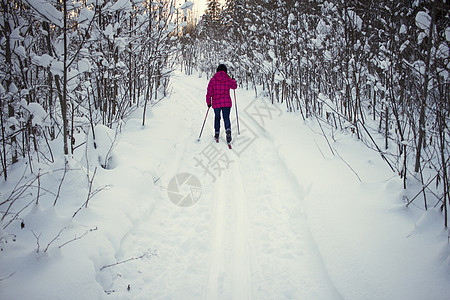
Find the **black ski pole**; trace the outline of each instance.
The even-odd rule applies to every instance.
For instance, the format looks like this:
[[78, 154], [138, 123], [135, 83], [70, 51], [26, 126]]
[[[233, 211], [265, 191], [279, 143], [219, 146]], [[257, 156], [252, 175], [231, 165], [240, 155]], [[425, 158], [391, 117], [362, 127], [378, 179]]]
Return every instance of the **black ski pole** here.
[[240, 135], [239, 125], [238, 116], [238, 112], [236, 98], [236, 94], [234, 89], [234, 96], [236, 111], [236, 117], [237, 123], [238, 135]]
[[206, 121], [207, 117], [210, 107], [209, 106], [203, 123], [199, 137], [197, 141], [200, 141], [200, 137], [201, 137], [204, 126]]

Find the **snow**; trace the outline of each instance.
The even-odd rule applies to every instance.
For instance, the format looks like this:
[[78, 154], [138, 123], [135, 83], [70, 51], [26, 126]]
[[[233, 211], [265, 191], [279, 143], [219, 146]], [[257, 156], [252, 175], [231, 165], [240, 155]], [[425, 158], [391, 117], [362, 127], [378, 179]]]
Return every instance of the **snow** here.
[[293, 13], [290, 13], [288, 17], [288, 23], [290, 24], [294, 22], [295, 20], [296, 22], [296, 19]]
[[359, 31], [361, 31], [363, 22], [361, 18], [357, 15], [357, 13], [351, 10], [348, 10], [348, 14], [349, 20], [355, 28]]
[[[330, 139], [333, 155], [315, 119], [303, 121], [299, 113], [286, 113], [284, 104], [272, 106], [267, 98], [254, 98], [253, 91], [236, 90], [239, 115], [240, 136], [237, 132], [235, 110], [232, 108], [233, 150], [227, 148], [222, 136], [218, 144], [212, 141], [213, 115], [209, 115], [200, 142], [196, 142], [206, 111], [204, 97], [208, 79], [176, 73], [172, 81], [172, 95], [147, 110], [146, 126], [142, 126], [142, 109], [137, 109], [120, 128], [120, 133], [99, 124], [94, 128], [96, 146], [90, 129], [85, 147], [78, 148], [72, 158], [54, 152], [56, 160], [51, 171], [47, 165], [35, 162], [41, 170], [39, 204], [31, 195], [18, 199], [20, 203], [31, 203], [18, 220], [6, 226], [9, 216], [1, 226], [0, 287], [2, 299], [308, 299], [447, 299], [450, 294], [450, 253], [447, 231], [443, 230], [443, 217], [437, 209], [421, 210], [419, 205], [406, 208], [401, 180], [389, 168], [377, 153], [369, 149], [349, 133], [335, 132], [334, 141]], [[181, 193], [191, 194], [196, 200], [193, 205], [181, 207], [174, 204], [170, 197], [172, 179], [183, 172], [197, 177], [200, 186], [179, 184]], [[22, 177], [26, 162], [19, 162], [10, 174], [10, 179], [0, 185], [1, 198], [7, 198], [14, 184], [28, 182], [32, 177]], [[87, 206], [73, 215], [86, 202], [91, 178], [93, 191], [98, 191]], [[57, 203], [53, 205], [65, 167], [72, 169], [65, 176]], [[330, 101], [326, 95], [320, 95], [322, 101]]]
[[180, 8], [180, 9], [185, 10], [187, 9], [192, 10], [192, 8], [194, 5], [194, 3], [190, 1], [187, 1], [181, 5]]
[[83, 58], [78, 61], [78, 71], [81, 73], [86, 72], [90, 72], [91, 70], [91, 65], [88, 59], [87, 58]]
[[422, 75], [426, 74], [425, 73], [426, 66], [424, 61], [420, 60], [418, 60], [414, 62], [413, 66], [416, 71], [417, 72]]
[[32, 58], [32, 62], [35, 64], [46, 68], [51, 65], [51, 64], [54, 59], [53, 57], [47, 54], [43, 54], [42, 56], [36, 55], [35, 54]]
[[111, 12], [122, 11], [131, 11], [132, 9], [132, 5], [130, 1], [128, 0], [119, 0], [113, 4], [113, 5], [107, 10]]
[[12, 41], [23, 41], [24, 39], [20, 34], [20, 28], [18, 27], [14, 29], [11, 33], [9, 37]]
[[9, 92], [13, 94], [17, 94], [19, 91], [17, 87], [14, 82], [11, 82], [9, 86]]
[[11, 127], [14, 126], [19, 125], [19, 121], [14, 117], [10, 117], [6, 120], [7, 126], [7, 127]]
[[404, 51], [409, 44], [410, 43], [408, 40], [404, 42], [400, 47], [399, 51], [402, 52]]
[[36, 125], [43, 126], [47, 117], [47, 114], [43, 108], [39, 103], [32, 102], [25, 106], [24, 107], [32, 117], [32, 125], [34, 126]]
[[416, 16], [416, 26], [421, 29], [427, 31], [427, 34], [431, 23], [431, 18], [429, 14], [427, 12], [423, 11], [419, 11]]
[[320, 39], [315, 39], [313, 38], [309, 40], [311, 41], [311, 42], [314, 46], [315, 47], [318, 49], [322, 49], [323, 47], [322, 43], [324, 42], [319, 38]]
[[422, 44], [423, 41], [426, 36], [427, 38], [427, 33], [423, 32], [420, 32], [418, 35], [417, 42], [419, 45]]
[[319, 93], [318, 97], [319, 101], [323, 102], [324, 103], [323, 108], [325, 112], [328, 112], [333, 113], [333, 111], [336, 111], [334, 103], [332, 102], [330, 98], [322, 93]]
[[114, 38], [114, 33], [113, 29], [112, 24], [109, 24], [106, 28], [104, 32], [104, 35], [108, 37], [111, 40], [115, 39]]
[[64, 63], [61, 61], [55, 59], [55, 60], [52, 61], [50, 67], [50, 71], [51, 71], [53, 75], [63, 77], [64, 73]]
[[95, 140], [91, 130], [88, 136], [87, 143], [87, 147], [89, 150], [86, 154], [87, 163], [90, 165], [90, 168], [94, 168], [99, 165], [105, 167], [109, 168], [111, 165], [113, 159], [112, 154], [113, 149], [117, 141], [117, 136], [115, 131], [103, 125], [98, 125], [94, 127], [95, 136]]
[[438, 57], [442, 59], [446, 59], [446, 58], [450, 57], [450, 49], [447, 43], [441, 43], [438, 48], [437, 53], [437, 57]]
[[95, 14], [95, 12], [84, 7], [85, 8], [81, 8], [77, 19], [78, 20], [78, 24], [80, 24], [80, 28], [82, 28], [87, 29], [89, 22], [91, 22]]
[[33, 9], [37, 12], [44, 18], [51, 22], [55, 25], [61, 28], [63, 27], [63, 13], [55, 8], [52, 4], [45, 0], [25, 0], [30, 6]]
[[26, 51], [24, 47], [22, 46], [20, 46], [16, 48], [15, 47], [14, 51], [16, 54], [22, 58], [25, 58], [26, 56]]
[[407, 28], [405, 24], [402, 24], [399, 31], [400, 34], [406, 34], [408, 32]]

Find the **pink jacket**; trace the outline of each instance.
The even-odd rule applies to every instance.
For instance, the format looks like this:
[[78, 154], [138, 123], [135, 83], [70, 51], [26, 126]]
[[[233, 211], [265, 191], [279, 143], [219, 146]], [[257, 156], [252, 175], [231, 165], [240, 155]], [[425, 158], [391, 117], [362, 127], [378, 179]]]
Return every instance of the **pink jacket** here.
[[237, 84], [235, 80], [230, 78], [225, 71], [218, 71], [209, 82], [207, 90], [206, 99], [207, 104], [212, 106], [213, 108], [230, 107], [232, 106], [232, 103], [229, 91], [237, 88]]

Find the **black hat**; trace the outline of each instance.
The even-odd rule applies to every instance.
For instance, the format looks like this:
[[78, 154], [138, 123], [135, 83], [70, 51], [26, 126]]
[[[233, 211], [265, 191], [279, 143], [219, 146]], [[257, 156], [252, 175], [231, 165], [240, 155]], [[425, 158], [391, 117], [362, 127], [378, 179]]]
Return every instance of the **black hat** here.
[[227, 73], [227, 68], [224, 64], [220, 64], [217, 69], [217, 72], [221, 71], [225, 71], [223, 72]]

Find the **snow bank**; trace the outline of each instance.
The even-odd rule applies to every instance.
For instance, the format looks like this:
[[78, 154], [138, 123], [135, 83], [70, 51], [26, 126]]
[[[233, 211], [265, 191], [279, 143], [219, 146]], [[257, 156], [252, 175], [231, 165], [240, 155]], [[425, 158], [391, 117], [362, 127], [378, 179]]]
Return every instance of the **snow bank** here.
[[[306, 122], [307, 127], [297, 127], [296, 134], [287, 132], [286, 128], [293, 128], [294, 125], [281, 128], [274, 136], [275, 143], [280, 146], [280, 154], [298, 181], [310, 189], [305, 198], [305, 207], [311, 229], [332, 280], [342, 296], [346, 299], [446, 299], [450, 292], [448, 277], [450, 269], [450, 250], [447, 240], [448, 232], [442, 229], [442, 214], [437, 210], [424, 211], [414, 207], [406, 208], [402, 190], [402, 182], [388, 167], [376, 152], [371, 151], [349, 135], [335, 135], [336, 142], [331, 144], [340, 156], [332, 155], [323, 137], [318, 134], [312, 134], [308, 127], [314, 128], [314, 132], [321, 132], [313, 120]], [[298, 149], [297, 153], [289, 150], [294, 148]], [[319, 158], [322, 152], [325, 158]]]
[[87, 139], [87, 143], [86, 145], [87, 149], [85, 158], [87, 162], [90, 166], [91, 170], [99, 166], [109, 169], [114, 167], [114, 162], [113, 149], [117, 141], [117, 132], [111, 129], [106, 126], [99, 124], [94, 127], [94, 133], [90, 129]]

